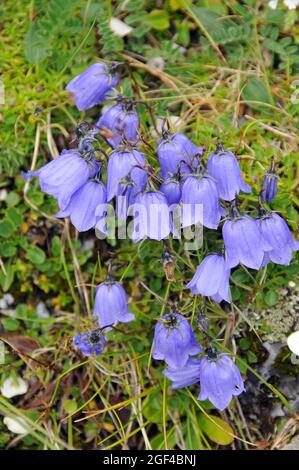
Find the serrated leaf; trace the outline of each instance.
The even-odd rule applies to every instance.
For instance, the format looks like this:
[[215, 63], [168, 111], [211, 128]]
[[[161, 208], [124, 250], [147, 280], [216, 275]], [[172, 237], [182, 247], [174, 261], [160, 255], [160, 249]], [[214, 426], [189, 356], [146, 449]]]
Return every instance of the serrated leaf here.
[[34, 22], [31, 26], [27, 32], [25, 38], [24, 51], [26, 59], [32, 64], [37, 64], [43, 62], [51, 53], [51, 48], [48, 36], [43, 34], [42, 33], [39, 26], [37, 22]]

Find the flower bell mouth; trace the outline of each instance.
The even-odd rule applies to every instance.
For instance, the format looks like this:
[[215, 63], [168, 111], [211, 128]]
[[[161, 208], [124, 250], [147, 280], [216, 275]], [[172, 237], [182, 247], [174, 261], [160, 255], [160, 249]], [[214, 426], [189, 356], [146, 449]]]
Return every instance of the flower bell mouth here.
[[101, 340], [101, 336], [99, 332], [98, 331], [94, 331], [90, 334], [89, 339], [90, 343], [92, 344], [96, 344], [100, 342]]
[[239, 209], [237, 199], [235, 199], [231, 201], [229, 210], [229, 214], [228, 218], [233, 221], [236, 220], [243, 218], [242, 217], [242, 215]]
[[175, 314], [171, 313], [169, 314], [168, 314], [167, 318], [159, 320], [164, 324], [164, 326], [169, 329], [177, 329], [180, 323], [183, 319], [177, 317]]
[[209, 359], [210, 360], [214, 361], [218, 359], [219, 355], [217, 351], [214, 347], [209, 347], [206, 349], [206, 353]]

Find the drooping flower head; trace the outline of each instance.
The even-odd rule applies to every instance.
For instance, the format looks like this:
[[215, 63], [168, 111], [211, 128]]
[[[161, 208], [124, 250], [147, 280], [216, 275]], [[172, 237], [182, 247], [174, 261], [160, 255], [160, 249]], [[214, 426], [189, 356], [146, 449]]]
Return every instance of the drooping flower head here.
[[208, 160], [207, 164], [208, 172], [216, 181], [220, 198], [227, 201], [231, 201], [234, 200], [240, 191], [250, 193], [252, 188], [244, 182], [237, 158], [235, 156], [231, 151], [225, 150], [221, 144], [218, 144], [216, 152], [212, 153]]
[[133, 242], [137, 242], [145, 238], [156, 240], [161, 240], [168, 237], [173, 228], [172, 225], [171, 213], [166, 198], [163, 193], [149, 189], [137, 194], [135, 201], [132, 207], [132, 213], [134, 220], [134, 227], [132, 235]]
[[110, 155], [107, 167], [107, 200], [109, 201], [116, 196], [124, 196], [129, 188], [130, 194], [135, 195], [146, 187], [147, 179], [147, 173], [145, 169], [146, 161], [144, 155], [135, 149], [126, 150], [116, 150]]
[[97, 287], [96, 291], [94, 307], [94, 313], [98, 318], [99, 326], [107, 331], [111, 329], [108, 325], [115, 326], [119, 323], [127, 323], [135, 319], [134, 314], [130, 313], [128, 310], [127, 296], [125, 290], [119, 282], [114, 281], [108, 276], [106, 280]]
[[90, 180], [84, 184], [72, 195], [68, 205], [64, 210], [59, 211], [56, 215], [57, 218], [70, 217], [72, 223], [79, 232], [87, 231], [96, 226], [99, 220], [106, 215], [107, 207], [107, 199], [106, 188], [97, 174], [95, 178]]
[[121, 143], [126, 142], [132, 145], [136, 144], [138, 139], [139, 119], [137, 112], [130, 101], [121, 101], [108, 109], [100, 118], [97, 123], [97, 127], [101, 129], [102, 133], [106, 139], [113, 148], [118, 148]]
[[210, 296], [217, 302], [224, 300], [231, 302], [229, 285], [230, 269], [226, 267], [226, 262], [223, 256], [219, 254], [211, 254], [206, 256], [197, 269], [195, 274], [191, 281], [186, 286], [186, 288], [190, 289], [193, 294], [200, 294], [204, 296]]
[[196, 338], [188, 321], [184, 316], [172, 312], [163, 316], [160, 321], [157, 322], [155, 329], [153, 349], [153, 358], [159, 360], [164, 360], [170, 368], [181, 368], [185, 366], [190, 356], [196, 355], [201, 352], [201, 348], [197, 343]]
[[67, 85], [66, 89], [74, 95], [76, 105], [79, 111], [88, 109], [104, 101], [106, 94], [116, 86], [118, 82], [118, 78], [114, 73], [114, 67], [107, 66], [103, 63], [98, 62], [93, 64], [87, 68], [84, 72], [77, 76]]
[[262, 247], [265, 253], [263, 265], [265, 265], [269, 262], [272, 262], [276, 264], [287, 265], [291, 262], [293, 252], [299, 250], [299, 242], [294, 239], [287, 224], [284, 219], [274, 212], [268, 211], [261, 206], [258, 221], [261, 234]]
[[179, 389], [184, 388], [199, 382], [200, 378], [200, 360], [196, 359], [197, 358], [190, 357], [187, 361], [185, 365], [180, 369], [169, 367], [162, 372], [172, 383], [172, 389]]
[[24, 174], [25, 179], [35, 176], [39, 176], [39, 183], [42, 191], [53, 196], [57, 199], [60, 209], [65, 210], [69, 203], [72, 196], [80, 187], [86, 183], [89, 178], [93, 178], [99, 170], [99, 166], [90, 152], [86, 154], [81, 152], [79, 149], [73, 149], [71, 150], [64, 150], [59, 156], [36, 171], [31, 171]]
[[236, 266], [240, 263], [252, 269], [259, 269], [263, 263], [264, 251], [262, 245], [262, 239], [260, 230], [258, 225], [258, 221], [247, 215], [241, 214], [237, 208], [234, 201], [231, 205], [229, 219], [225, 221], [222, 231], [225, 247], [225, 255], [227, 268], [232, 268]]
[[97, 356], [102, 353], [106, 344], [106, 340], [99, 330], [92, 330], [94, 331], [84, 333], [78, 335], [73, 338], [73, 342], [74, 346], [80, 350], [84, 355], [91, 355], [93, 354]]
[[219, 195], [216, 183], [212, 177], [206, 171], [202, 163], [198, 163], [196, 172], [186, 177], [182, 185], [182, 192], [181, 203], [182, 201], [181, 222], [183, 228], [199, 222], [204, 226], [211, 229], [217, 229], [219, 223], [222, 216], [226, 214], [225, 210], [220, 206]]
[[198, 399], [203, 401], [207, 399], [219, 410], [225, 409], [231, 401], [233, 396], [239, 396], [244, 390], [244, 382], [237, 367], [230, 357], [226, 354], [217, 354], [213, 348], [207, 349], [207, 355], [203, 357], [200, 361], [199, 377], [200, 383], [200, 394]]
[[179, 173], [175, 174], [177, 175], [172, 175], [163, 181], [163, 182], [160, 187], [160, 190], [165, 196], [169, 205], [174, 205], [179, 203], [181, 199], [181, 178]]
[[158, 143], [157, 153], [161, 169], [161, 174], [163, 178], [167, 178], [170, 174], [176, 174], [180, 168], [182, 173], [190, 173], [196, 166], [197, 160], [194, 156], [203, 152], [203, 150], [194, 144], [182, 133], [171, 134], [169, 131], [164, 131], [161, 139]]
[[264, 202], [269, 203], [271, 203], [275, 198], [277, 193], [278, 187], [278, 177], [275, 171], [274, 164], [274, 159], [271, 166], [265, 173], [263, 184], [263, 187], [261, 193], [261, 198]]

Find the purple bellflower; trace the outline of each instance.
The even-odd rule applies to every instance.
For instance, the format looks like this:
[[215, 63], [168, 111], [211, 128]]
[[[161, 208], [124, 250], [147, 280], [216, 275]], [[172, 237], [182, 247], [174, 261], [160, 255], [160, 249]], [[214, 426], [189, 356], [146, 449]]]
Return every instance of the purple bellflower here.
[[173, 228], [172, 224], [171, 213], [166, 198], [163, 193], [152, 190], [146, 190], [143, 192], [138, 194], [132, 207], [132, 211], [134, 219], [134, 229], [132, 234], [132, 238], [135, 243], [145, 238], [149, 238], [155, 240], [161, 240], [168, 237]]
[[77, 335], [73, 338], [73, 342], [74, 346], [80, 350], [84, 355], [91, 355], [93, 354], [97, 356], [101, 354], [106, 344], [106, 341], [103, 335], [97, 330], [93, 330], [93, 331]]
[[110, 326], [115, 326], [119, 323], [127, 323], [134, 320], [135, 316], [131, 313], [128, 310], [127, 296], [124, 289], [120, 283], [112, 280], [108, 276], [106, 280], [97, 287], [96, 291], [94, 307], [94, 313], [98, 318], [100, 328], [105, 328], [106, 332], [111, 330]]
[[275, 172], [274, 166], [274, 162], [273, 162], [270, 169], [268, 169], [265, 173], [261, 195], [262, 200], [267, 203], [271, 203], [275, 198], [277, 193], [278, 187], [278, 178]]
[[225, 251], [227, 268], [232, 268], [236, 266], [240, 263], [252, 269], [259, 269], [262, 264], [264, 256], [264, 252], [262, 244], [262, 236], [258, 225], [258, 221], [247, 215], [241, 215], [236, 207], [235, 203], [231, 203], [230, 216], [229, 220], [226, 220], [223, 226], [222, 231], [225, 247]]
[[131, 150], [127, 150], [121, 151], [117, 150], [113, 152], [109, 158], [107, 169], [107, 200], [110, 201], [116, 196], [125, 195], [127, 189], [130, 188], [130, 194], [135, 195], [146, 187], [147, 180], [147, 173], [143, 167], [145, 167], [146, 161], [145, 157], [138, 150], [133, 149]]
[[242, 191], [247, 193], [251, 193], [251, 187], [244, 182], [237, 158], [235, 156], [232, 152], [225, 150], [220, 143], [217, 147], [217, 151], [210, 156], [207, 163], [208, 173], [216, 180], [220, 199], [231, 201]]
[[225, 354], [218, 355], [211, 347], [207, 352], [208, 354], [201, 359], [200, 364], [200, 369], [199, 373], [200, 377], [200, 394], [198, 399], [202, 401], [207, 399], [219, 410], [223, 410], [228, 406], [231, 401], [233, 396], [239, 396], [244, 390], [244, 382], [238, 368], [229, 356]]
[[79, 111], [88, 109], [104, 101], [106, 94], [116, 86], [118, 82], [118, 77], [113, 73], [114, 67], [108, 66], [99, 62], [93, 64], [87, 68], [84, 72], [77, 76], [67, 85], [66, 89], [74, 95], [76, 105]]
[[179, 389], [184, 388], [199, 382], [200, 376], [200, 360], [196, 359], [197, 358], [190, 357], [187, 361], [185, 365], [181, 369], [173, 368], [169, 367], [162, 372], [168, 379], [172, 381], [172, 389]]
[[183, 204], [181, 214], [181, 223], [183, 228], [199, 222], [204, 226], [211, 229], [217, 229], [219, 223], [222, 216], [226, 215], [226, 211], [220, 205], [218, 189], [214, 180], [206, 171], [201, 163], [199, 163], [196, 174], [187, 176], [182, 186], [182, 196], [181, 200]]
[[160, 190], [165, 196], [169, 205], [175, 205], [179, 203], [181, 199], [181, 179], [179, 175], [174, 175], [164, 180], [160, 187]]
[[25, 179], [35, 176], [39, 176], [39, 183], [42, 191], [53, 196], [57, 199], [60, 209], [65, 210], [69, 203], [72, 196], [80, 187], [86, 183], [89, 178], [93, 178], [99, 170], [99, 167], [96, 161], [92, 158], [81, 155], [79, 150], [75, 149], [63, 151], [59, 156], [36, 171], [30, 171], [24, 174]]
[[179, 314], [170, 313], [163, 316], [157, 323], [155, 329], [153, 349], [153, 358], [159, 360], [165, 360], [170, 368], [181, 368], [185, 366], [190, 356], [196, 355], [201, 352], [201, 348], [197, 343], [196, 338], [188, 321], [186, 318]]
[[100, 118], [97, 123], [97, 127], [103, 131], [103, 134], [109, 143], [114, 148], [118, 148], [121, 143], [126, 142], [130, 143], [132, 145], [136, 144], [138, 139], [139, 119], [138, 115], [131, 103], [120, 102], [108, 109]]
[[229, 284], [230, 270], [226, 267], [226, 262], [223, 256], [219, 254], [211, 254], [206, 256], [197, 269], [195, 274], [191, 281], [186, 286], [186, 288], [190, 289], [192, 293], [196, 295], [200, 294], [204, 296], [211, 296], [216, 302], [220, 302], [223, 300], [230, 302], [231, 301]]
[[203, 152], [203, 150], [194, 144], [182, 133], [172, 134], [168, 131], [164, 131], [162, 138], [158, 143], [158, 147], [157, 152], [163, 178], [167, 178], [169, 173], [174, 174], [179, 170], [183, 173], [190, 173], [192, 169], [196, 168], [197, 160], [195, 156]]
[[87, 231], [96, 226], [100, 218], [106, 214], [107, 208], [107, 198], [105, 185], [101, 181], [94, 179], [95, 180], [90, 180], [78, 189], [72, 196], [69, 203], [65, 209], [60, 211], [56, 215], [56, 217], [61, 218], [66, 217], [70, 217], [72, 223], [79, 232]]
[[299, 250], [299, 242], [294, 239], [285, 220], [275, 213], [261, 208], [258, 222], [262, 237], [262, 246], [265, 253], [263, 264], [264, 267], [268, 262], [272, 262], [276, 264], [287, 265], [291, 262], [293, 252]]

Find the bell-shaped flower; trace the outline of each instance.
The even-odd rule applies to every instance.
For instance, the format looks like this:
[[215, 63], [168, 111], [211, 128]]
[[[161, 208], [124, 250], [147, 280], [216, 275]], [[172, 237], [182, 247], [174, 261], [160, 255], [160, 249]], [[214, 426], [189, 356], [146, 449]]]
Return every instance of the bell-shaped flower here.
[[170, 313], [163, 316], [157, 323], [155, 328], [153, 348], [153, 358], [159, 360], [164, 360], [170, 368], [183, 368], [187, 362], [190, 356], [196, 355], [201, 352], [201, 348], [197, 343], [196, 338], [188, 321], [184, 316], [174, 313]]
[[128, 178], [130, 185], [133, 184], [132, 190], [133, 194], [136, 194], [145, 188], [147, 181], [147, 171], [142, 167], [145, 167], [146, 161], [145, 157], [139, 151], [132, 149], [133, 150], [115, 151], [110, 155], [107, 167], [107, 200], [110, 201], [114, 197], [124, 195], [127, 187], [125, 182]]
[[181, 200], [182, 204], [181, 217], [181, 223], [183, 228], [199, 222], [204, 226], [211, 229], [217, 229], [219, 223], [222, 216], [226, 214], [225, 210], [220, 205], [218, 190], [215, 181], [205, 172], [201, 174], [187, 176], [182, 186], [182, 196]]
[[186, 288], [190, 289], [193, 294], [206, 296], [210, 296], [217, 302], [224, 300], [228, 302], [231, 301], [229, 284], [230, 272], [226, 265], [226, 262], [223, 256], [218, 254], [211, 254], [206, 256], [197, 269], [195, 274], [190, 282], [186, 286]]
[[158, 143], [157, 153], [161, 169], [161, 174], [163, 178], [167, 178], [170, 174], [176, 174], [180, 169], [182, 173], [189, 173], [196, 168], [197, 162], [196, 155], [202, 153], [202, 149], [193, 144], [188, 137], [181, 133], [172, 134], [168, 132], [164, 132], [162, 139]]
[[294, 239], [285, 220], [276, 213], [264, 210], [261, 214], [258, 220], [262, 239], [262, 247], [265, 252], [265, 255], [263, 265], [265, 265], [270, 261], [276, 264], [287, 265], [291, 262], [293, 252], [299, 250], [299, 242]]
[[93, 354], [97, 356], [102, 353], [106, 344], [106, 340], [99, 330], [95, 330], [77, 335], [73, 338], [73, 342], [74, 346], [80, 350], [84, 355], [91, 355]]
[[90, 180], [78, 189], [72, 196], [69, 203], [65, 209], [60, 211], [56, 215], [56, 217], [61, 218], [66, 217], [70, 217], [72, 223], [80, 233], [94, 228], [100, 219], [105, 216], [107, 209], [107, 200], [106, 187], [101, 181], [95, 180]]
[[209, 174], [216, 180], [220, 199], [228, 201], [234, 200], [240, 191], [250, 193], [251, 189], [249, 185], [244, 182], [237, 158], [235, 156], [231, 151], [224, 150], [223, 145], [218, 145], [217, 151], [210, 156], [207, 163], [207, 167]]
[[278, 178], [274, 170], [270, 169], [265, 172], [265, 173], [261, 195], [262, 200], [267, 203], [271, 203], [275, 198], [278, 190]]
[[176, 368], [169, 367], [162, 372], [168, 379], [172, 381], [172, 389], [179, 389], [184, 388], [199, 382], [200, 376], [200, 360], [196, 359], [197, 358], [190, 357], [186, 363], [183, 367], [178, 369]]
[[173, 175], [173, 176], [169, 178], [164, 180], [160, 187], [160, 190], [165, 196], [169, 205], [175, 205], [179, 203], [181, 199], [181, 183], [180, 178], [175, 175]]
[[67, 85], [66, 89], [74, 95], [76, 105], [79, 111], [85, 110], [103, 102], [108, 92], [118, 84], [118, 78], [113, 71], [113, 67], [106, 66], [104, 63], [97, 62], [88, 67], [84, 72], [77, 76]]
[[135, 108], [129, 103], [121, 102], [109, 108], [100, 118], [97, 123], [97, 127], [101, 129], [102, 133], [106, 139], [113, 148], [118, 148], [121, 143], [127, 142], [133, 145], [138, 141], [139, 118]]
[[64, 210], [70, 202], [71, 197], [82, 185], [86, 183], [89, 178], [93, 178], [99, 169], [98, 163], [92, 158], [84, 158], [77, 149], [63, 151], [59, 156], [36, 171], [30, 171], [24, 174], [25, 179], [35, 176], [39, 176], [39, 183], [42, 191], [53, 196], [57, 199], [60, 209]]
[[250, 268], [258, 270], [262, 264], [264, 256], [264, 252], [262, 244], [262, 236], [258, 225], [258, 221], [247, 215], [241, 215], [239, 212], [238, 215], [227, 220], [225, 222], [222, 229], [222, 233], [225, 246], [226, 262], [228, 268], [232, 268], [236, 266], [240, 263]]
[[145, 238], [156, 240], [161, 240], [169, 236], [169, 235], [172, 230], [172, 224], [171, 213], [166, 198], [163, 193], [152, 190], [145, 190], [144, 192], [137, 194], [135, 201], [132, 207], [132, 213], [134, 220], [134, 226], [132, 236], [133, 241], [137, 242]]
[[202, 358], [200, 362], [200, 369], [199, 373], [200, 377], [200, 394], [198, 399], [202, 401], [207, 399], [219, 410], [223, 410], [228, 406], [231, 401], [233, 396], [239, 396], [244, 390], [244, 382], [238, 368], [229, 356], [225, 354], [219, 354], [212, 352]]
[[128, 311], [127, 295], [124, 289], [120, 283], [113, 281], [109, 277], [97, 287], [96, 291], [94, 307], [94, 313], [98, 318], [99, 326], [107, 331], [111, 330], [110, 326], [115, 326], [119, 323], [127, 323], [135, 319], [134, 315]]

